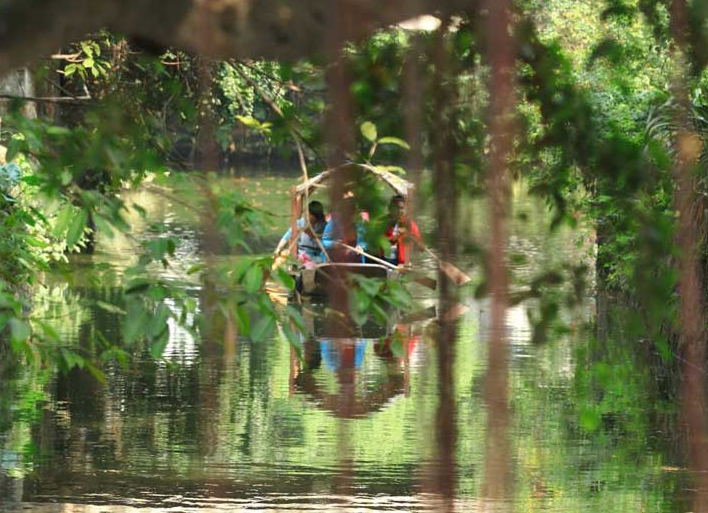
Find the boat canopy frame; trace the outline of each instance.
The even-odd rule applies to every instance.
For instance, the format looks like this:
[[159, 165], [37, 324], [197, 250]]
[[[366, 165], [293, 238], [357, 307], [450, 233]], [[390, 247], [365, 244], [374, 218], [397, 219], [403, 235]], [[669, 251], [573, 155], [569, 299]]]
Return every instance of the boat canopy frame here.
[[[411, 207], [415, 189], [414, 184], [383, 168], [361, 163], [348, 163], [324, 171], [298, 185], [291, 187], [291, 201], [290, 224], [292, 234], [297, 234], [297, 221], [302, 216], [303, 208], [308, 209], [305, 200], [319, 188], [323, 187], [326, 182], [338, 173], [355, 168], [374, 175], [389, 186], [394, 192], [405, 199], [405, 208], [407, 217], [411, 218]], [[296, 244], [291, 244], [290, 253], [294, 258], [297, 253]]]
[[412, 194], [415, 188], [414, 184], [407, 181], [391, 172], [384, 169], [366, 164], [351, 163], [326, 170], [319, 174], [302, 183], [295, 188], [295, 194], [300, 198], [311, 195], [314, 191], [339, 172], [355, 167], [374, 175], [388, 185], [398, 194], [407, 199]]

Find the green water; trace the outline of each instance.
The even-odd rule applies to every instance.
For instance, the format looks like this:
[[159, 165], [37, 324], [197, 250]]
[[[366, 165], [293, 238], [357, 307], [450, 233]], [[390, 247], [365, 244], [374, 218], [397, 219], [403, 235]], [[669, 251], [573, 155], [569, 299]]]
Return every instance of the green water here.
[[[156, 362], [146, 353], [136, 355], [126, 371], [113, 362], [106, 365], [106, 386], [81, 369], [63, 375], [52, 368], [6, 367], [0, 381], [0, 511], [82, 512], [265, 511], [390, 511], [437, 510], [431, 474], [436, 472], [435, 414], [438, 403], [436, 360], [436, 306], [434, 297], [416, 289], [415, 298], [426, 313], [409, 322], [393, 315], [389, 326], [362, 330], [358, 338], [341, 338], [321, 319], [322, 305], [307, 305], [304, 312], [310, 333], [304, 342], [304, 358], [301, 362], [281, 334], [259, 345], [217, 333], [203, 340], [176, 325], [170, 325], [170, 338], [163, 360]], [[659, 406], [646, 371], [619, 340], [606, 353], [610, 373], [628, 373], [620, 391], [597, 393], [586, 374], [590, 333], [583, 328], [596, 310], [589, 291], [584, 304], [561, 314], [567, 329], [552, 332], [543, 345], [531, 344], [532, 328], [527, 312], [537, 304], [530, 300], [510, 308], [507, 319], [510, 365], [509, 467], [512, 492], [505, 502], [483, 500], [487, 443], [484, 383], [487, 359], [488, 302], [468, 292], [460, 300], [454, 386], [458, 438], [455, 453], [456, 506], [459, 511], [687, 511], [690, 476], [683, 470], [674, 432], [675, 417], [670, 403]], [[69, 276], [46, 278], [47, 287], [37, 291], [33, 313], [47, 319], [69, 344], [89, 345], [97, 332], [120, 343], [120, 315], [93, 307], [95, 300], [120, 301], [119, 275], [137, 258], [139, 243], [156, 235], [153, 222], [158, 221], [180, 240], [174, 265], [153, 271], [181, 286], [204, 309], [210, 292], [185, 270], [202, 261], [199, 220], [172, 189], [149, 187], [127, 196], [147, 210], [147, 219], [132, 215], [135, 238], [99, 238], [96, 255], [72, 258]], [[517, 189], [509, 242], [510, 253], [526, 256], [511, 261], [515, 285], [562, 262], [592, 264], [592, 235], [583, 225], [548, 233], [549, 215], [544, 206]], [[274, 176], [266, 178], [222, 178], [226, 186], [244, 189], [266, 209], [278, 213], [256, 250], [270, 249], [287, 224], [289, 178]], [[485, 236], [484, 203], [474, 202], [464, 209], [461, 221], [468, 231]], [[385, 344], [400, 335], [406, 354], [395, 358]], [[602, 422], [593, 430], [583, 429], [581, 419], [599, 414]], [[478, 280], [479, 267], [470, 256], [461, 263]], [[431, 269], [433, 263], [419, 256], [419, 267]], [[422, 216], [420, 225], [430, 228], [434, 220]]]

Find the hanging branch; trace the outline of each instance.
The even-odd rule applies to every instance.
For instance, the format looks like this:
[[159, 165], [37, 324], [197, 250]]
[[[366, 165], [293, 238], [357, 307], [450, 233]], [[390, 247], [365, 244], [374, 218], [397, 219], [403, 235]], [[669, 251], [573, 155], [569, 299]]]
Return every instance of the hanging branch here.
[[[257, 93], [269, 106], [277, 115], [284, 119], [286, 118], [282, 110], [273, 99], [268, 96], [260, 87], [256, 82], [239, 68], [238, 63], [233, 67], [237, 72]], [[288, 124], [287, 127], [296, 145], [299, 163], [303, 177], [303, 182], [309, 181], [309, 175], [303, 151], [302, 144], [305, 140], [295, 128]], [[324, 255], [327, 261], [331, 260], [319, 237], [312, 226], [309, 217], [309, 191], [306, 187], [305, 192], [305, 199], [304, 204], [305, 214], [304, 218], [307, 225], [306, 229], [310, 230], [318, 246]], [[293, 231], [291, 237], [295, 240], [297, 234]]]

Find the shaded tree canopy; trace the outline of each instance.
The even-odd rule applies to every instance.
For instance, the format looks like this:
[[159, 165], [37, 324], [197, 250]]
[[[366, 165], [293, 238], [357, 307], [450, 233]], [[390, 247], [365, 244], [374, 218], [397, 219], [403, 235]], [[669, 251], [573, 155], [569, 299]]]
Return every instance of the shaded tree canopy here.
[[2, 0], [0, 7], [0, 76], [42, 55], [46, 55], [65, 45], [101, 28], [107, 28], [155, 46], [177, 46], [210, 57], [223, 59], [230, 57], [280, 59], [287, 60], [327, 53], [332, 41], [324, 36], [328, 27], [337, 26], [337, 37], [341, 40], [359, 39], [378, 29], [422, 14], [461, 9], [469, 3], [458, 0], [437, 1], [431, 0], [394, 0], [383, 2], [372, 0], [309, 0], [301, 2], [285, 2], [281, 0], [178, 0], [171, 2], [136, 0]]

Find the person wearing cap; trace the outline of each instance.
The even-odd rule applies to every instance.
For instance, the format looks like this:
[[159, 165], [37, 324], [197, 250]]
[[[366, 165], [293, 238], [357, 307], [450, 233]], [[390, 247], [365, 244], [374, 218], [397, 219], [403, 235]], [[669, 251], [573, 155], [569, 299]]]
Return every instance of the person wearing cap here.
[[[309, 227], [304, 216], [297, 221], [296, 225], [299, 233], [297, 245], [298, 258], [306, 263], [319, 263], [324, 262], [325, 258], [316, 239], [322, 237], [326, 223], [324, 208], [321, 202], [317, 201], [311, 201], [308, 206], [309, 216]], [[276, 253], [279, 253], [289, 242], [292, 235], [292, 231], [289, 227], [277, 246]]]

